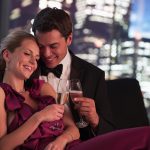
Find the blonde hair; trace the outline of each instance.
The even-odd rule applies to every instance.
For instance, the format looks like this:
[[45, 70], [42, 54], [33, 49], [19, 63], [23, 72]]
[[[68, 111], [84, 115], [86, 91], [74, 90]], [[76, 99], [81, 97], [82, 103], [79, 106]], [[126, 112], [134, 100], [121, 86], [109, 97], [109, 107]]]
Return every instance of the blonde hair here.
[[6, 65], [5, 60], [3, 58], [3, 51], [7, 49], [8, 50], [13, 53], [17, 47], [21, 46], [22, 41], [26, 39], [30, 39], [34, 40], [38, 45], [36, 38], [31, 34], [25, 31], [21, 30], [15, 30], [11, 32], [2, 40], [0, 47], [0, 76], [1, 76], [0, 80], [1, 82], [5, 71]]

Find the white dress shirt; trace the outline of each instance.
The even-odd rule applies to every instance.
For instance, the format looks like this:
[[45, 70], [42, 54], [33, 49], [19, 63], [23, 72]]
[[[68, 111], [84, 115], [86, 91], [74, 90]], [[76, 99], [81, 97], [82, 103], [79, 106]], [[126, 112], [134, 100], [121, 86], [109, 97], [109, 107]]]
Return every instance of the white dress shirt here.
[[[70, 70], [71, 62], [71, 57], [69, 52], [67, 49], [67, 54], [66, 55], [62, 61], [59, 63], [63, 65], [63, 68], [62, 73], [60, 77], [62, 79], [69, 79], [70, 78], [70, 74], [71, 68]], [[52, 73], [48, 73], [48, 76], [40, 76], [40, 79], [44, 80], [46, 82], [50, 83], [55, 90], [56, 91], [59, 80], [59, 78], [58, 78]]]

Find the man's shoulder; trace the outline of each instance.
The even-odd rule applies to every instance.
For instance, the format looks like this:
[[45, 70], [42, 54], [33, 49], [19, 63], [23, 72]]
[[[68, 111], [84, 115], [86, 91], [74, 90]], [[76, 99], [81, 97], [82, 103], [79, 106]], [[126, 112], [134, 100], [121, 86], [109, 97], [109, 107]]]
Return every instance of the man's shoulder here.
[[73, 58], [74, 56], [74, 60], [75, 58], [78, 63], [79, 64], [83, 67], [90, 70], [98, 73], [99, 72], [100, 73], [104, 73], [104, 71], [91, 63], [90, 63], [87, 61], [79, 57], [74, 55]]

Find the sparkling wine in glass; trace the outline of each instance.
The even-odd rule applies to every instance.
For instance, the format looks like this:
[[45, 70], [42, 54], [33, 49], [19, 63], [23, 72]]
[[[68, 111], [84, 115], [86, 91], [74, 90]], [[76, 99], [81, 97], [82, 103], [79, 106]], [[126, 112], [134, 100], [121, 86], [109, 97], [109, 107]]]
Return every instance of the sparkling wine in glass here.
[[[69, 93], [72, 101], [77, 107], [78, 110], [80, 106], [80, 103], [74, 101], [75, 98], [79, 97], [83, 97], [83, 94], [81, 84], [79, 79], [71, 79], [70, 82], [70, 88]], [[80, 119], [79, 122], [76, 123], [79, 128], [83, 128], [87, 126], [88, 126], [88, 122], [85, 121], [84, 117], [80, 115]]]
[[56, 100], [57, 104], [62, 104], [63, 105], [68, 101], [69, 93], [69, 80], [63, 79], [59, 79], [59, 81], [57, 87], [57, 93]]

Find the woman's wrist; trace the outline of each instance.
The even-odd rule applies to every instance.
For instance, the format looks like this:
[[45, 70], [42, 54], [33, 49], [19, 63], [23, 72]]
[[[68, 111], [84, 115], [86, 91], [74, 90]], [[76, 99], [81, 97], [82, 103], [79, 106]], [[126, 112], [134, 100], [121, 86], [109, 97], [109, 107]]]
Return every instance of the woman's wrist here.
[[66, 131], [63, 135], [62, 133], [62, 136], [60, 136], [56, 139], [59, 140], [62, 142], [63, 141], [65, 145], [66, 145], [74, 140], [72, 134], [71, 134], [67, 132]]
[[68, 141], [67, 143], [71, 142], [74, 140], [73, 135], [70, 133], [65, 133], [67, 138], [67, 142]]
[[35, 122], [37, 122], [39, 125], [42, 121], [42, 117], [43, 118], [40, 112], [36, 112], [32, 117], [34, 118]]

